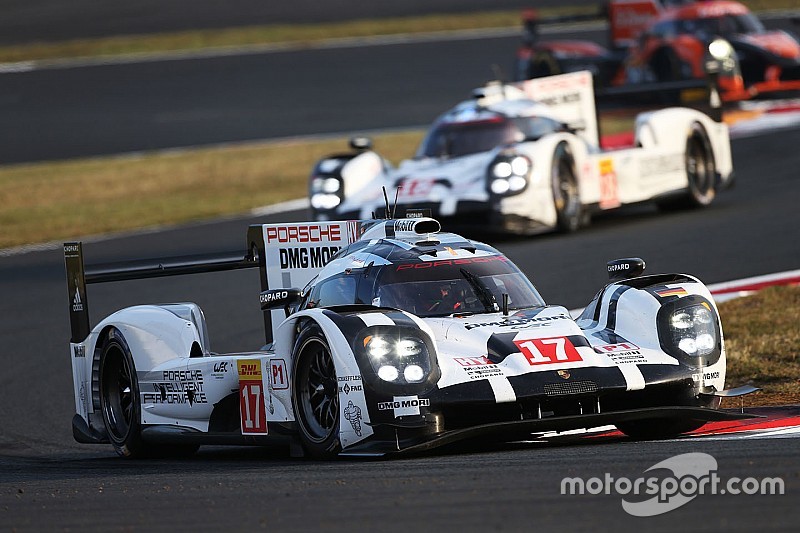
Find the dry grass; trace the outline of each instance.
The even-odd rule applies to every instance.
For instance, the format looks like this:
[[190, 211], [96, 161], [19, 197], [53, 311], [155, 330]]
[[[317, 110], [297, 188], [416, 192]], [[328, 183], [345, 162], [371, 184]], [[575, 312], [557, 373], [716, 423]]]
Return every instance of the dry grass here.
[[[800, 404], [800, 287], [772, 287], [764, 290], [755, 295], [722, 303], [719, 307], [725, 336], [728, 365], [726, 385], [730, 387], [748, 383], [763, 388], [762, 392], [745, 397], [745, 405]], [[726, 400], [726, 406], [734, 407], [739, 405], [739, 399]]]
[[[24, 244], [77, 238], [84, 235], [127, 230], [150, 226], [185, 222], [244, 212], [253, 208], [305, 196], [308, 176], [314, 162], [325, 155], [345, 149], [347, 140], [342, 138], [315, 142], [294, 141], [159, 153], [137, 157], [116, 157], [17, 165], [0, 167], [0, 248]], [[397, 161], [410, 155], [422, 136], [422, 131], [381, 135], [375, 145], [389, 160]]]

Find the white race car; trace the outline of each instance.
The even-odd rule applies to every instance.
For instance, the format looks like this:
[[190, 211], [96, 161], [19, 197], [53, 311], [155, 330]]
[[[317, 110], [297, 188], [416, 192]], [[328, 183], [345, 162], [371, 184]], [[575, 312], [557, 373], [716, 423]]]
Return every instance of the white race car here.
[[727, 126], [694, 109], [675, 107], [640, 114], [636, 118], [633, 147], [615, 150], [601, 150], [591, 73], [578, 72], [507, 85], [491, 85], [477, 91], [474, 99], [460, 103], [435, 121], [413, 159], [404, 161], [396, 169], [371, 148], [370, 140], [362, 138], [351, 141], [354, 152], [328, 157], [315, 164], [308, 187], [314, 220], [364, 219], [383, 212], [386, 204], [382, 188], [397, 196], [397, 217], [410, 212], [453, 223], [497, 231], [527, 234], [550, 230], [573, 231], [588, 222], [592, 213], [644, 201], [654, 201], [660, 206], [707, 206], [733, 179], [733, 167]]
[[[490, 246], [442, 231], [433, 218], [336, 222], [310, 222], [249, 226], [246, 253], [228, 261], [154, 259], [151, 263], [84, 269], [81, 243], [65, 243], [71, 327], [71, 350], [75, 400], [74, 437], [82, 443], [109, 443], [124, 457], [192, 454], [200, 444], [293, 444], [294, 453], [326, 458], [340, 454], [371, 455], [419, 451], [465, 439], [490, 437], [503, 441], [526, 439], [534, 433], [613, 425], [636, 439], [673, 436], [696, 429], [709, 421], [748, 418], [752, 415], [718, 409], [720, 397], [747, 394], [753, 387], [725, 390], [726, 354], [718, 312], [708, 289], [695, 278], [680, 273], [643, 276], [644, 262], [636, 258], [609, 262], [610, 283], [600, 290], [577, 320], [564, 307], [546, 304], [526, 276], [505, 256]], [[260, 269], [266, 343], [261, 349], [230, 353], [213, 352], [203, 311], [195, 303], [151, 304], [123, 308], [90, 327], [86, 284], [138, 278], [249, 268]]]

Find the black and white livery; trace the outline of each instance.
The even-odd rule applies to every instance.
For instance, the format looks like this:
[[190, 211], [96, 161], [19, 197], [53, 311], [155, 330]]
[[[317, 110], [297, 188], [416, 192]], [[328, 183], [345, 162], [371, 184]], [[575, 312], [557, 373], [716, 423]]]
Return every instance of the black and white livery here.
[[363, 137], [350, 141], [354, 152], [326, 157], [316, 164], [310, 176], [309, 195], [313, 217], [317, 220], [365, 219], [384, 211], [381, 187], [398, 192], [398, 213], [421, 212], [447, 223], [493, 231], [526, 234], [555, 230], [571, 232], [588, 222], [593, 213], [651, 200], [664, 207], [710, 205], [717, 192], [730, 184], [733, 173], [728, 127], [695, 109], [676, 107], [638, 114], [630, 147], [605, 151], [601, 146], [591, 73], [576, 72], [509, 85], [491, 84], [475, 92], [475, 98], [459, 104], [435, 120], [414, 157], [394, 167], [379, 155]]
[[[744, 391], [724, 391], [726, 356], [718, 312], [708, 288], [687, 274], [642, 275], [645, 263], [635, 258], [608, 263], [610, 279], [575, 320], [564, 307], [546, 304], [529, 279], [505, 256], [490, 246], [441, 231], [436, 219], [410, 219], [253, 225], [248, 231], [246, 255], [207, 262], [155, 260], [152, 267], [85, 269], [81, 243], [65, 243], [72, 330], [71, 349], [75, 399], [74, 436], [81, 443], [111, 443], [119, 454], [132, 457], [192, 453], [201, 444], [246, 444], [291, 443], [293, 452], [322, 457], [419, 451], [458, 440], [490, 435], [500, 439], [524, 439], [533, 433], [613, 424], [632, 437], [645, 438], [678, 435], [710, 421], [748, 416], [717, 409], [720, 397]], [[140, 305], [115, 312], [90, 329], [86, 283], [259, 267], [267, 344], [260, 349], [224, 354], [212, 351], [202, 310], [195, 304]]]

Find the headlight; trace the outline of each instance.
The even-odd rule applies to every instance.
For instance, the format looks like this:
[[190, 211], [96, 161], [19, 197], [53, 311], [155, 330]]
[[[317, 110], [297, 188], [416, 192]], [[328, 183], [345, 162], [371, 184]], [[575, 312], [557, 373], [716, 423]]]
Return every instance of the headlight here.
[[373, 331], [362, 337], [360, 342], [374, 372], [382, 381], [398, 384], [412, 384], [421, 383], [427, 380], [431, 373], [432, 367], [427, 345], [423, 339], [415, 335], [410, 331], [386, 331]]
[[690, 356], [707, 356], [717, 347], [718, 338], [714, 315], [705, 303], [674, 310], [669, 319], [669, 329], [673, 345], [677, 346], [681, 351]]
[[338, 178], [332, 177], [321, 177], [317, 176], [312, 179], [311, 184], [311, 193], [337, 193], [341, 187], [341, 182]]
[[522, 191], [526, 188], [532, 167], [532, 163], [527, 157], [516, 154], [503, 153], [498, 155], [489, 167], [488, 174], [488, 188], [491, 194], [498, 196], [516, 194]]
[[333, 209], [341, 203], [341, 198], [335, 194], [327, 194], [321, 193], [319, 194], [313, 194], [310, 201], [313, 208], [321, 210], [326, 210]]
[[714, 39], [708, 46], [709, 54], [715, 59], [722, 61], [733, 56], [734, 50], [730, 43], [724, 39]]

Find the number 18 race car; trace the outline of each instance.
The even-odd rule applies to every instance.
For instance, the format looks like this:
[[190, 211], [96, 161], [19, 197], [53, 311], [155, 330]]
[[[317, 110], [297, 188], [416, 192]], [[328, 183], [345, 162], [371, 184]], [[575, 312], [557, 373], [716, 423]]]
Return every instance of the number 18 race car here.
[[614, 150], [601, 150], [591, 73], [585, 71], [525, 81], [517, 85], [490, 85], [475, 92], [475, 98], [461, 103], [441, 116], [431, 127], [414, 158], [392, 168], [363, 138], [350, 141], [355, 152], [328, 156], [317, 163], [310, 176], [309, 190], [311, 209], [315, 220], [365, 219], [382, 210], [381, 186], [398, 191], [397, 205], [401, 215], [410, 208], [450, 224], [493, 231], [526, 234], [554, 230], [573, 231], [588, 221], [592, 213], [652, 200], [661, 206], [706, 206], [712, 202], [717, 191], [730, 185], [733, 171], [728, 128], [695, 109], [675, 107], [637, 115], [633, 147]]
[[[724, 390], [726, 358], [718, 311], [708, 289], [694, 277], [678, 274], [641, 276], [645, 264], [639, 259], [622, 259], [608, 263], [610, 279], [575, 321], [564, 307], [546, 304], [527, 277], [505, 256], [492, 247], [442, 231], [434, 218], [255, 225], [248, 230], [246, 253], [233, 259], [200, 261], [153, 260], [152, 267], [85, 269], [81, 243], [64, 244], [72, 331], [71, 350], [76, 411], [72, 434], [81, 443], [110, 443], [122, 457], [190, 454], [203, 444], [288, 444], [293, 453], [325, 458], [340, 454], [367, 455], [422, 451], [459, 440], [488, 436], [502, 440], [528, 439], [532, 433], [567, 430], [613, 424], [635, 439], [677, 435], [709, 422], [750, 416], [717, 409], [721, 396], [745, 393], [745, 389]], [[210, 346], [204, 314], [195, 303], [143, 305], [121, 309], [90, 328], [86, 288], [89, 283], [246, 268], [259, 267], [267, 344], [260, 349], [236, 353], [215, 353]]]

